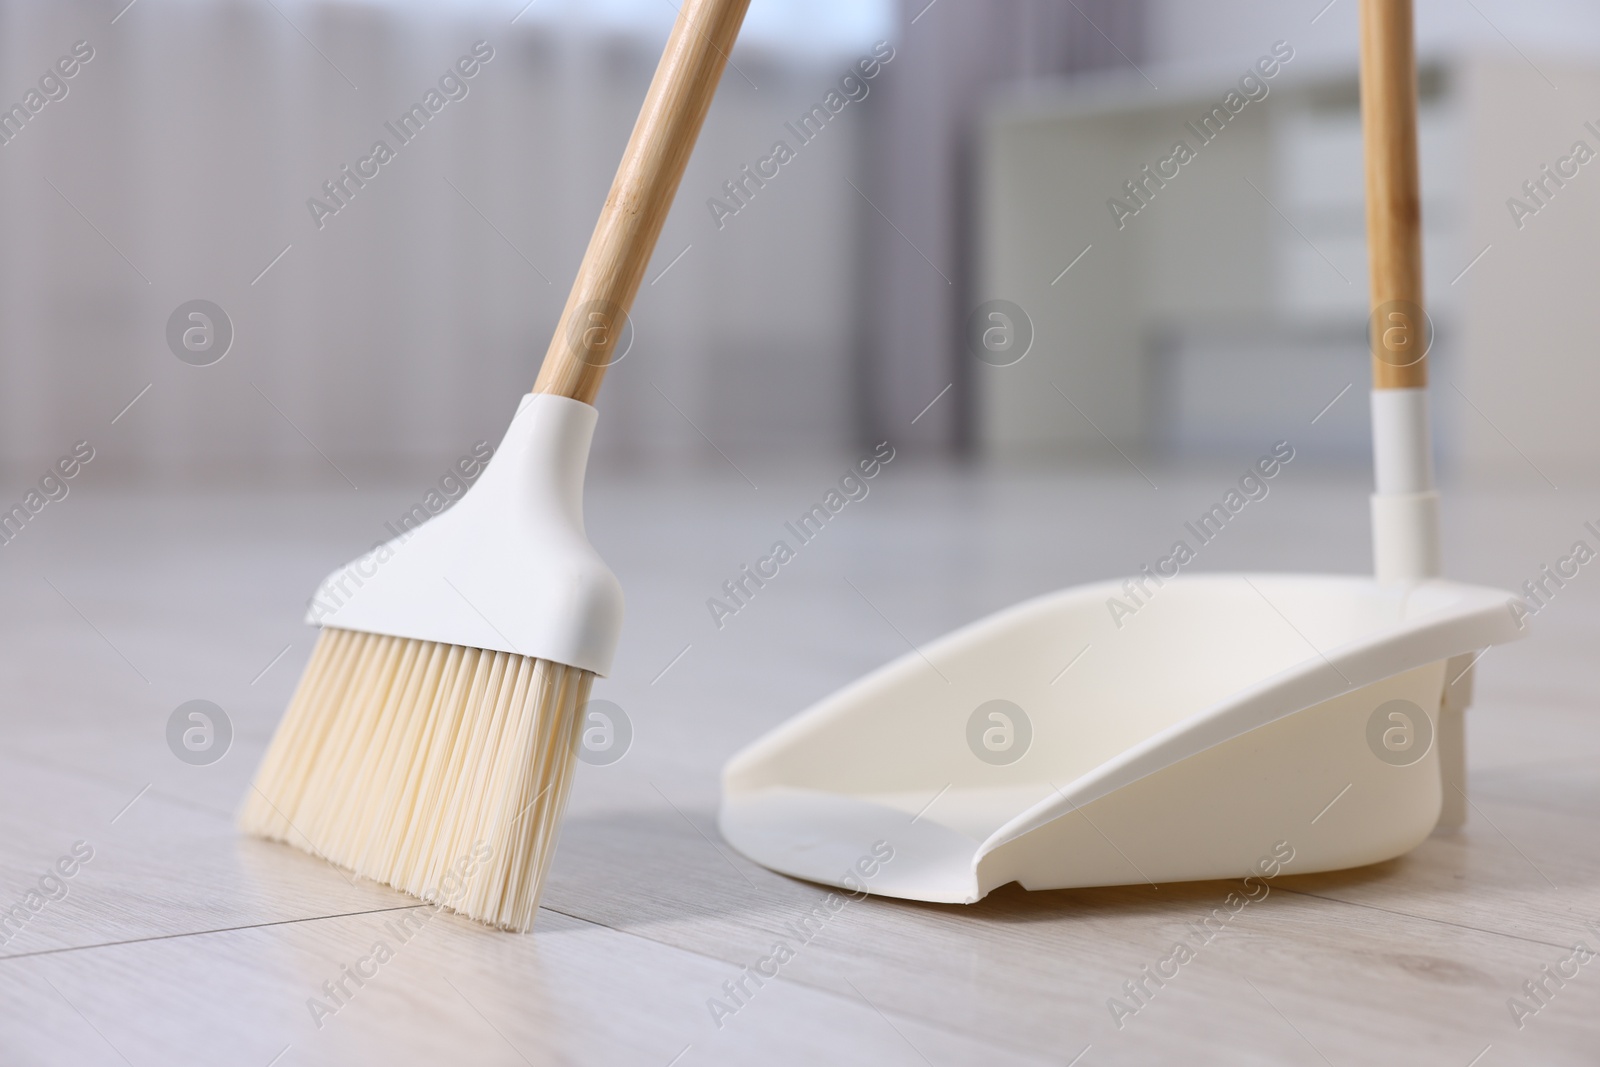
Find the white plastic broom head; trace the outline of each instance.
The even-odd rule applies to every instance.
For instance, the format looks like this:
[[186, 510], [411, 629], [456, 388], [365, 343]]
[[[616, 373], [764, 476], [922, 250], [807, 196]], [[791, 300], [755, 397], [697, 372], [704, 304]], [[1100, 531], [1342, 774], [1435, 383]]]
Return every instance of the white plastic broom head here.
[[620, 633], [623, 605], [621, 586], [586, 537], [582, 512], [583, 484], [597, 411], [587, 403], [548, 394], [525, 394], [499, 448], [481, 477], [453, 507], [331, 573], [310, 602], [308, 623], [532, 656], [604, 675], [609, 669]]

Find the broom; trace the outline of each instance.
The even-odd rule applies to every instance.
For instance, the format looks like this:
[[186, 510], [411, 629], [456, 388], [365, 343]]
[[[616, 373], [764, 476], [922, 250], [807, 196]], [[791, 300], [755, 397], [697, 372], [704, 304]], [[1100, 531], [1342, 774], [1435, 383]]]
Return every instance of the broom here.
[[595, 420], [594, 400], [750, 0], [684, 0], [535, 384], [518, 408], [500, 448], [481, 477], [454, 507], [333, 573], [312, 600], [307, 620], [323, 627], [308, 665], [240, 811], [241, 830], [301, 847], [344, 868], [500, 928], [524, 932], [531, 927], [565, 807], [590, 684], [609, 668], [621, 623], [621, 588], [584, 536], [582, 484]]

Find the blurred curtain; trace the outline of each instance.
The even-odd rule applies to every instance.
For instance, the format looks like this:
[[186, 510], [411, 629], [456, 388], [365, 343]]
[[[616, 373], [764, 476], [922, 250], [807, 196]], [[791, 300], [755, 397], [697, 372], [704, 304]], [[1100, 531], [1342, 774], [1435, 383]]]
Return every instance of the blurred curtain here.
[[[496, 437], [531, 384], [673, 16], [664, 2], [655, 21], [568, 17], [583, 5], [347, 3], [287, 0], [0, 0], [0, 105], [19, 101], [76, 41], [87, 41], [94, 57], [0, 151], [0, 453], [7, 476], [29, 481], [80, 438], [97, 447], [96, 467], [140, 480], [352, 478], [438, 473], [476, 439]], [[829, 89], [871, 41], [815, 33], [785, 47], [784, 20], [804, 17], [796, 4], [773, 4], [735, 53], [634, 312], [634, 347], [607, 379], [596, 453], [611, 462], [723, 465], [720, 456], [781, 456], [850, 446], [860, 428], [853, 392], [860, 282], [854, 251], [861, 206], [847, 179], [858, 174], [861, 122], [839, 122], [742, 211], [719, 228], [706, 203]], [[386, 130], [482, 39], [494, 57], [320, 229], [306, 202], [366, 155]], [[168, 350], [168, 316], [194, 298], [216, 302], [233, 322], [233, 349], [215, 366], [188, 366]]]
[[860, 367], [866, 436], [904, 441], [920, 450], [936, 453], [960, 452], [969, 442], [968, 356], [962, 341], [965, 319], [979, 301], [998, 295], [973, 292], [975, 242], [970, 231], [974, 147], [978, 122], [990, 91], [1004, 82], [1062, 76], [1139, 61], [1143, 55], [1145, 0], [934, 0], [897, 0], [897, 75], [886, 87], [865, 163], [872, 206], [862, 233], [867, 287], [866, 343]]

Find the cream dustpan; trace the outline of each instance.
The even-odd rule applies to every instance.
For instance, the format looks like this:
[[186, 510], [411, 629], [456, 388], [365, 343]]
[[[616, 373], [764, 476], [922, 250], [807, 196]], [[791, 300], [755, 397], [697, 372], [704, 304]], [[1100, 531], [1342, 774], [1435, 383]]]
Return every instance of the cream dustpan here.
[[[812, 708], [735, 757], [725, 769], [720, 831], [740, 853], [773, 869], [810, 880], [927, 901], [972, 902], [1011, 880], [1032, 889], [1241, 877], [1283, 840], [1293, 849], [1295, 873], [1378, 862], [1407, 851], [1428, 835], [1441, 815], [1441, 750], [1454, 750], [1472, 653], [1520, 635], [1505, 592], [1441, 581], [1388, 585], [1361, 578], [1284, 575], [1219, 575], [1168, 580], [1119, 629], [1106, 603], [1127, 596], [1120, 583], [1057, 592], [1003, 611], [905, 656]], [[876, 862], [879, 841], [893, 850], [892, 861]]]
[[1298, 575], [1154, 576], [1060, 591], [1002, 611], [904, 656], [806, 711], [734, 757], [724, 770], [720, 832], [743, 855], [782, 873], [858, 891], [937, 902], [973, 902], [1007, 882], [1042, 889], [1312, 872], [1375, 863], [1411, 850], [1439, 824], [1464, 817], [1463, 722], [1476, 655], [1522, 634], [1511, 593], [1439, 580], [1438, 509], [1429, 442], [1415, 150], [1415, 75], [1408, 1], [1363, 0], [1362, 79], [1372, 276], [1375, 578]]

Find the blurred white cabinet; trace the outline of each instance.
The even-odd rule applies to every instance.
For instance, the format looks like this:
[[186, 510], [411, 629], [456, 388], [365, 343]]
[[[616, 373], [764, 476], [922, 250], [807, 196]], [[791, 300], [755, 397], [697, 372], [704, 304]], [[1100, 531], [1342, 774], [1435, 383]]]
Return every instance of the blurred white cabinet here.
[[[1365, 455], [1367, 276], [1359, 102], [1354, 67], [1290, 63], [1271, 81], [1267, 98], [1249, 104], [1160, 187], [1142, 169], [1172, 154], [1175, 141], [1200, 144], [1192, 127], [1233, 88], [1230, 77], [1163, 76], [1159, 93], [1137, 76], [1018, 88], [989, 108], [979, 155], [979, 299], [1008, 299], [1023, 307], [1034, 324], [1035, 343], [1027, 358], [1011, 367], [974, 366], [978, 440], [985, 455], [1004, 458], [1114, 455], [1106, 439], [1131, 454], [1239, 456], [1287, 436], [1328, 460]], [[1578, 294], [1596, 280], [1595, 222], [1600, 221], [1600, 163], [1582, 170], [1518, 229], [1506, 201], [1582, 139], [1600, 152], [1582, 101], [1596, 99], [1600, 70], [1545, 61], [1537, 69], [1510, 53], [1424, 56], [1419, 122], [1427, 302], [1435, 323], [1434, 386], [1442, 462], [1447, 469], [1515, 472], [1520, 478], [1591, 466], [1600, 458], [1600, 436], [1588, 411], [1600, 381], [1591, 346], [1600, 332], [1600, 303]], [[1118, 219], [1107, 201], [1135, 205], [1124, 184], [1141, 181], [1148, 200], [1133, 216]], [[1324, 417], [1311, 421], [1347, 384], [1351, 390]]]

